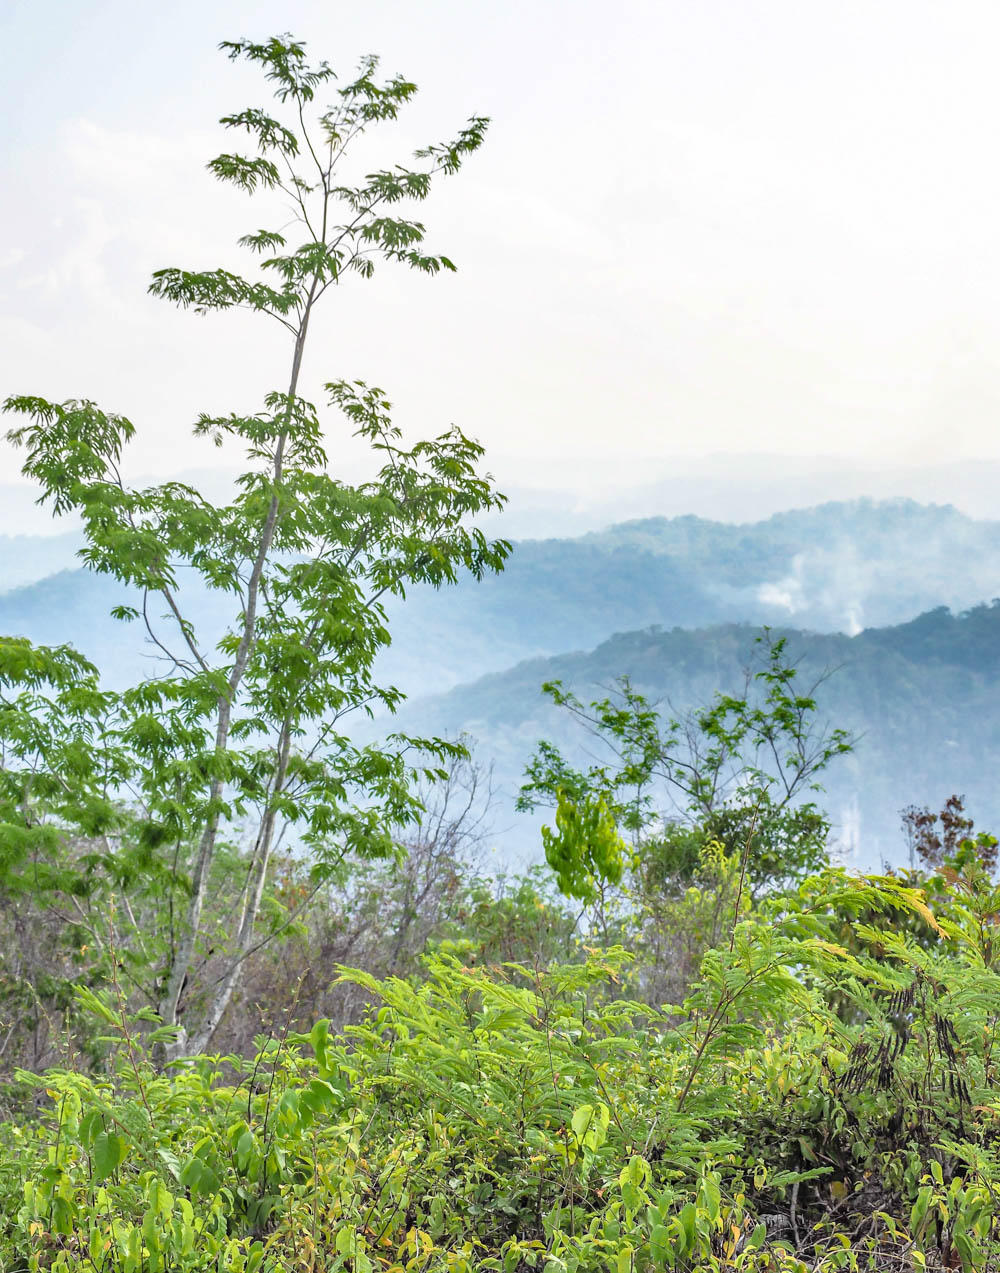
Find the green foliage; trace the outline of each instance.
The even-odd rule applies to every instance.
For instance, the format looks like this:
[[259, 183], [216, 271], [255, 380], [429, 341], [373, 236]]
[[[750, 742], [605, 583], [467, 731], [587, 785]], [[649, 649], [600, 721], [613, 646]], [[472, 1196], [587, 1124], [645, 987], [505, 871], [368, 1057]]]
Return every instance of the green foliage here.
[[528, 767], [517, 806], [524, 811], [555, 802], [557, 830], [544, 832], [547, 853], [565, 892], [590, 898], [596, 876], [615, 883], [620, 878], [622, 854], [614, 848], [616, 822], [640, 845], [651, 834], [655, 844], [676, 843], [676, 815], [656, 802], [670, 801], [675, 811], [746, 861], [750, 883], [762, 888], [803, 876], [825, 862], [826, 821], [806, 795], [819, 789], [816, 778], [834, 758], [851, 751], [852, 738], [842, 728], [816, 733], [812, 720], [817, 704], [811, 693], [801, 694], [795, 686], [796, 668], [786, 659], [784, 638], [773, 639], [767, 631], [759, 639], [763, 666], [748, 674], [743, 696], [718, 695], [710, 705], [686, 718], [667, 720], [624, 677], [619, 681], [617, 694], [586, 706], [557, 681], [542, 686], [546, 693], [605, 747], [612, 762], [575, 771], [552, 743], [543, 742]]
[[599, 884], [616, 884], [620, 881], [627, 855], [627, 847], [619, 835], [612, 815], [603, 796], [580, 795], [574, 799], [561, 787], [557, 793], [554, 830], [546, 826], [542, 828], [542, 839], [547, 862], [555, 874], [560, 891], [565, 895], [590, 902], [597, 898]]
[[[465, 579], [445, 594], [419, 587], [387, 605], [395, 643], [383, 657], [387, 679], [413, 693], [436, 693], [539, 656], [565, 654], [545, 679], [565, 678], [572, 664], [579, 683], [605, 683], [625, 670], [648, 692], [687, 704], [716, 689], [738, 686], [743, 637], [730, 625], [793, 627], [796, 650], [809, 651], [817, 667], [877, 660], [881, 692], [913, 691], [911, 662], [930, 680], [921, 707], [949, 701], [947, 667], [993, 667], [996, 639], [982, 616], [957, 617], [984, 597], [1000, 596], [1000, 538], [993, 522], [971, 520], [951, 509], [900, 501], [861, 501], [825, 505], [741, 526], [686, 517], [622, 524], [575, 538], [521, 539], [502, 576], [490, 576], [480, 585]], [[70, 572], [77, 535], [0, 538], [0, 626], [52, 644], [72, 637], [103, 668], [112, 653], [121, 684], [143, 665], [142, 646], [105, 617], [114, 593], [123, 604], [130, 600], [112, 580]], [[860, 732], [867, 722], [854, 709], [873, 706], [866, 694], [852, 695], [850, 677], [840, 677], [826, 690], [838, 700], [831, 713]], [[914, 641], [909, 621], [945, 602], [955, 613], [936, 611], [922, 640]], [[482, 717], [503, 718], [510, 707], [505, 686]], [[583, 656], [565, 653], [567, 631], [578, 653], [612, 640], [602, 653]], [[855, 640], [839, 635], [860, 623], [868, 629]], [[844, 572], [844, 560], [864, 562], [864, 572]], [[654, 645], [657, 632], [663, 663], [641, 644]], [[207, 592], [199, 607], [211, 608], [214, 596]], [[871, 630], [901, 624], [891, 635]]]
[[[495, 882], [470, 873], [458, 850], [475, 834], [476, 783], [456, 774], [464, 744], [398, 735], [381, 747], [352, 744], [341, 724], [348, 714], [398, 706], [399, 691], [376, 683], [373, 662], [389, 640], [386, 598], [502, 568], [508, 549], [468, 525], [503, 502], [478, 470], [482, 450], [458, 432], [406, 446], [381, 389], [340, 379], [326, 391], [378, 463], [373, 481], [349, 488], [332, 473], [318, 412], [296, 392], [310, 316], [320, 296], [352, 270], [367, 278], [379, 258], [435, 274], [453, 262], [423, 249], [424, 225], [392, 214], [479, 147], [486, 121], [475, 119], [451, 141], [351, 184], [340, 158], [367, 128], [394, 118], [416, 90], [400, 77], [378, 83], [374, 58], [345, 86], [290, 37], [222, 46], [263, 70], [279, 110], [243, 109], [222, 123], [251, 137], [256, 153], [219, 155], [210, 170], [251, 196], [279, 192], [298, 208], [299, 247], [274, 229], [243, 236], [260, 276], [165, 269], [153, 276], [153, 293], [200, 310], [246, 307], [273, 318], [294, 336], [289, 382], [251, 416], [201, 416], [196, 432], [245, 451], [248, 466], [230, 503], [216, 506], [177, 482], [135, 491], [119, 475], [132, 423], [89, 402], [10, 399], [26, 422], [10, 434], [55, 510], [82, 516], [85, 564], [133, 591], [115, 617], [143, 623], [166, 662], [164, 675], [112, 692], [75, 650], [0, 638], [0, 920], [12, 950], [0, 967], [3, 1010], [61, 1014], [64, 1064], [14, 1072], [20, 1117], [0, 1126], [0, 1269], [108, 1273], [309, 1271], [623, 1273], [820, 1273], [888, 1267], [985, 1270], [1000, 1262], [997, 1126], [1000, 887], [990, 877], [997, 841], [973, 830], [960, 805], [910, 818], [927, 873], [857, 877], [825, 866], [826, 823], [809, 798], [817, 775], [851, 746], [844, 730], [815, 731], [813, 691], [799, 693], [783, 640], [764, 636], [762, 666], [696, 714], [668, 721], [630, 683], [588, 708], [555, 681], [549, 697], [611, 747], [609, 763], [576, 771], [553, 744], [541, 744], [521, 793], [523, 805], [556, 807], [542, 841], [559, 890], [592, 908], [583, 927], [537, 875]], [[268, 978], [284, 1025], [227, 1054], [206, 1053], [242, 980], [249, 996]], [[207, 644], [183, 603], [190, 573], [232, 603], [232, 622], [218, 644]], [[466, 796], [456, 819], [414, 783], [457, 778]], [[293, 990], [281, 957], [298, 944], [316, 945]], [[340, 1028], [303, 1006], [341, 991]], [[41, 917], [45, 959], [16, 939]], [[338, 950], [367, 953], [367, 968], [347, 968]], [[309, 855], [278, 854], [285, 832]]]
[[[47, 1095], [39, 1118], [4, 1130], [0, 1254], [17, 1267], [71, 1269], [83, 1254], [99, 1269], [416, 1269], [548, 1269], [822, 1270], [892, 1267], [982, 1269], [1000, 1255], [998, 1220], [990, 1199], [997, 1186], [994, 1034], [1000, 975], [983, 920], [997, 890], [972, 874], [929, 911], [923, 892], [889, 877], [854, 878], [833, 870], [796, 905], [749, 918], [706, 957], [700, 980], [682, 1007], [662, 1012], [621, 996], [631, 960], [613, 948], [574, 965], [469, 967], [449, 956], [429, 958], [422, 979], [377, 978], [341, 969], [379, 1002], [364, 1023], [338, 1036], [321, 1020], [310, 1031], [267, 1040], [256, 1057], [201, 1058], [161, 1074], [148, 1064], [126, 1021], [110, 1009], [105, 1026], [118, 1036], [118, 1064], [103, 1080], [63, 1070], [35, 1080]], [[942, 943], [936, 952], [892, 927], [896, 915], [924, 922]], [[846, 987], [859, 1011], [855, 1024], [844, 1023], [830, 1002]], [[831, 936], [846, 916], [860, 942], [854, 954]], [[848, 917], [885, 916], [878, 926]]]
[[[303, 44], [284, 36], [264, 43], [226, 43], [226, 52], [259, 66], [275, 91], [277, 114], [252, 107], [223, 118], [224, 126], [248, 134], [254, 154], [223, 153], [208, 165], [216, 177], [254, 196], [272, 192], [291, 202], [299, 246], [288, 246], [285, 231], [261, 230], [240, 239], [257, 266], [255, 275], [167, 268], [153, 274], [152, 294], [199, 311], [244, 308], [277, 321], [290, 335], [288, 386], [269, 392], [258, 414], [200, 415], [195, 434], [243, 450], [246, 464], [231, 502], [217, 504], [177, 481], [137, 490], [123, 482], [119, 466], [136, 429], [127, 418], [86, 401], [50, 402], [36, 396], [11, 397], [5, 408], [24, 420], [7, 435], [24, 453], [23, 470], [58, 514], [75, 512], [84, 522], [84, 564], [128, 589], [130, 600], [112, 612], [123, 622], [141, 621], [161, 662], [159, 673], [116, 693], [100, 689], [94, 669], [70, 650], [36, 648], [19, 639], [0, 642], [0, 855], [25, 888], [62, 894], [90, 890], [87, 872], [113, 879], [126, 859], [146, 898], [158, 895], [169, 914], [162, 943], [144, 944], [141, 921], [123, 943], [132, 952], [146, 950], [142, 994], [165, 1022], [181, 1027], [175, 1049], [206, 1046], [222, 1019], [259, 933], [272, 853], [285, 836], [310, 850], [316, 886], [349, 854], [378, 859], [393, 852], [399, 828], [415, 824], [422, 810], [414, 779], [440, 776], [461, 745], [394, 734], [383, 746], [358, 746], [345, 735], [345, 719], [400, 704], [400, 691], [375, 679], [373, 663], [390, 641], [385, 600], [416, 584], [439, 586], [501, 569], [510, 545], [488, 541], [470, 520], [504, 502], [478, 468], [483, 449], [456, 429], [406, 445], [384, 392], [363, 382], [338, 379], [325, 385], [330, 403], [369, 449], [377, 470], [372, 480], [350, 487], [335, 474], [319, 411], [297, 392], [311, 317], [323, 294], [352, 271], [368, 278], [380, 259], [431, 273], [455, 268], [447, 257], [425, 250], [423, 224], [397, 215], [401, 205], [422, 201], [481, 144], [487, 121], [475, 117], [452, 140], [419, 150], [415, 166], [373, 172], [352, 184], [344, 160], [368, 130], [395, 117], [416, 89], [401, 77], [378, 81], [376, 59], [365, 59], [356, 78], [336, 87], [330, 66], [308, 62]], [[204, 907], [226, 856], [226, 837], [250, 844], [249, 864], [237, 884], [229, 933], [206, 941]], [[220, 641], [208, 640], [188, 603], [190, 579], [224, 599], [230, 617]], [[227, 955], [217, 976], [205, 981], [206, 951], [218, 961], [224, 945]], [[72, 839], [96, 841], [85, 857], [64, 851]], [[84, 866], [78, 883], [66, 874]]]
[[441, 937], [431, 943], [431, 949], [438, 953], [455, 956], [468, 966], [491, 966], [514, 963], [542, 967], [578, 961], [584, 953], [577, 927], [578, 917], [568, 911], [562, 897], [554, 894], [549, 872], [539, 865], [520, 876], [474, 880]]

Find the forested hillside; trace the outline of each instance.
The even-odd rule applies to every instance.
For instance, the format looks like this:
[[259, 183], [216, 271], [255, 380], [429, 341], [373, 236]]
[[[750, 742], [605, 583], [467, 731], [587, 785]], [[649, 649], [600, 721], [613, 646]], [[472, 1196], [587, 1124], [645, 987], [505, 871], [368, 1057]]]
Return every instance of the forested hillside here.
[[861, 501], [790, 511], [747, 526], [686, 516], [629, 522], [578, 539], [519, 542], [503, 574], [475, 585], [468, 581], [438, 597], [416, 591], [392, 610], [397, 634], [390, 668], [406, 687], [444, 688], [442, 673], [424, 666], [423, 650], [438, 650], [447, 675], [465, 680], [530, 656], [590, 648], [614, 634], [652, 625], [698, 627], [720, 622], [789, 625], [806, 630], [855, 633], [862, 628], [898, 624], [940, 604], [960, 610], [1000, 595], [1000, 522], [978, 522], [946, 507], [923, 506], [910, 501]]
[[[538, 855], [537, 827], [509, 815], [527, 750], [547, 730], [563, 731], [540, 695], [541, 682], [558, 677], [584, 692], [626, 673], [650, 693], [687, 707], [739, 683], [758, 626], [767, 622], [789, 635], [806, 677], [836, 668], [819, 695], [822, 711], [860, 736], [855, 755], [829, 775], [828, 798], [839, 841], [851, 860], [868, 864], [899, 860], [898, 810], [911, 803], [934, 803], [963, 790], [987, 824], [1000, 819], [993, 764], [1000, 762], [996, 658], [1000, 640], [995, 608], [962, 609], [1000, 590], [1000, 523], [976, 522], [946, 508], [862, 501], [782, 514], [748, 527], [687, 517], [627, 523], [576, 539], [517, 543], [503, 574], [440, 591], [418, 587], [388, 605], [394, 643], [379, 656], [380, 674], [410, 693], [401, 718], [409, 729], [475, 737], [481, 759], [496, 765], [498, 849], [500, 860], [531, 861]], [[98, 663], [110, 684], [161, 674], [166, 665], [140, 617], [126, 625], [111, 618], [111, 609], [139, 596], [114, 578], [75, 569], [0, 594], [0, 629], [52, 644], [69, 641]], [[178, 593], [195, 611], [209, 640], [222, 633], [228, 613], [227, 598], [182, 569]], [[853, 639], [846, 632], [864, 614], [879, 618]], [[165, 608], [155, 597], [146, 607], [154, 626]]]
[[[443, 592], [417, 587], [387, 602], [394, 643], [380, 658], [381, 674], [411, 694], [441, 691], [530, 657], [592, 648], [614, 634], [652, 625], [694, 627], [727, 622], [770, 623], [827, 633], [901, 623], [939, 604], [960, 610], [1000, 594], [1000, 523], [971, 520], [952, 509], [901, 501], [876, 502], [864, 500], [784, 513], [755, 524], [738, 525], [687, 517], [629, 522], [580, 538], [517, 542], [503, 574], [480, 581], [463, 580]], [[108, 616], [112, 606], [136, 600], [115, 580], [70, 571], [0, 595], [0, 627], [44, 642], [71, 640], [115, 676], [125, 679], [156, 670], [156, 655], [141, 624], [130, 632]], [[206, 633], [223, 631], [226, 604], [189, 571], [179, 572], [180, 591], [197, 610]], [[154, 601], [150, 612], [156, 618], [163, 607]]]
[[[456, 265], [426, 245], [422, 203], [481, 149], [489, 121], [478, 115], [391, 167], [363, 145], [409, 105], [417, 86], [365, 56], [350, 79], [284, 35], [222, 44], [228, 59], [260, 74], [275, 100], [222, 118], [240, 140], [208, 163], [211, 174], [262, 209], [239, 240], [245, 270], [158, 268], [148, 291], [203, 318], [241, 308], [282, 342], [286, 375], [246, 414], [200, 414], [195, 438], [239, 457], [242, 471], [221, 497], [173, 479], [132, 486], [125, 478], [138, 426], [84, 396], [50, 401], [32, 386], [3, 402], [23, 476], [81, 529], [88, 572], [58, 572], [0, 598], [0, 1273], [944, 1273], [1000, 1270], [1000, 933], [996, 777], [1000, 746], [1000, 600], [971, 606], [998, 581], [997, 526], [914, 504], [829, 505], [743, 527], [688, 518], [631, 523], [579, 539], [512, 546], [483, 532], [505, 508], [480, 443], [455, 426], [411, 444], [383, 390], [359, 378], [327, 381], [321, 410], [301, 379], [314, 311], [386, 267], [447, 276]], [[520, 847], [535, 865], [520, 875], [491, 847], [516, 805], [543, 824]], [[347, 429], [375, 475], [351, 484], [332, 441]], [[887, 829], [908, 803], [906, 862], [862, 874], [892, 847]], [[22, 543], [7, 581], [58, 560]], [[456, 688], [455, 680], [542, 652]], [[478, 735], [478, 763], [459, 731]]]
[[[858, 735], [856, 748], [824, 777], [825, 798], [841, 848], [853, 863], [870, 867], [903, 860], [904, 851], [898, 813], [911, 803], [939, 805], [953, 792], [964, 792], [980, 824], [1000, 826], [1000, 604], [992, 603], [955, 615], [942, 606], [898, 626], [868, 629], [854, 637], [777, 628], [807, 685], [830, 671], [816, 691], [821, 717]], [[540, 692], [542, 683], [559, 679], [581, 697], [591, 697], [627, 674], [639, 690], [681, 712], [739, 688], [752, 657], [757, 629], [745, 623], [708, 628], [663, 630], [655, 628], [615, 635], [592, 650], [528, 661], [445, 694], [406, 703], [397, 718], [404, 727], [454, 735], [464, 731], [476, 740], [479, 759], [494, 763], [499, 790], [497, 827], [515, 825], [500, 841], [524, 853], [538, 834], [532, 826], [520, 827], [510, 816], [512, 797], [520, 782], [525, 759], [538, 739], [556, 737], [576, 755], [586, 741]]]

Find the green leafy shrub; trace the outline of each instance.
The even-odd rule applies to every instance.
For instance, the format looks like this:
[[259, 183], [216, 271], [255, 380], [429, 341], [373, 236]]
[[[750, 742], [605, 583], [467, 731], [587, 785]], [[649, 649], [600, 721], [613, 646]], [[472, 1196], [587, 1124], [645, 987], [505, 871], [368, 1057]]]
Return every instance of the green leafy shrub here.
[[[256, 1058], [199, 1057], [159, 1075], [147, 1062], [126, 1020], [107, 1007], [104, 1021], [118, 1041], [116, 1070], [102, 1079], [59, 1070], [38, 1078], [48, 1102], [38, 1120], [4, 1130], [2, 1255], [9, 1267], [125, 1269], [502, 1270], [819, 1270], [906, 1267], [985, 1269], [1000, 1253], [992, 1191], [998, 1187], [994, 1038], [1000, 990], [985, 919], [999, 898], [972, 875], [931, 913], [922, 892], [888, 876], [859, 880], [831, 870], [812, 894], [742, 921], [705, 958], [700, 981], [683, 1005], [661, 1011], [622, 996], [631, 958], [616, 948], [571, 965], [471, 967], [446, 954], [428, 958], [423, 980], [340, 972], [381, 1004], [363, 1023], [336, 1036], [322, 1020], [308, 1033], [264, 1041]], [[917, 916], [942, 938], [935, 951], [892, 925], [894, 916]], [[859, 914], [854, 952], [830, 934], [850, 913]], [[841, 1019], [832, 992], [851, 994], [857, 1019]]]

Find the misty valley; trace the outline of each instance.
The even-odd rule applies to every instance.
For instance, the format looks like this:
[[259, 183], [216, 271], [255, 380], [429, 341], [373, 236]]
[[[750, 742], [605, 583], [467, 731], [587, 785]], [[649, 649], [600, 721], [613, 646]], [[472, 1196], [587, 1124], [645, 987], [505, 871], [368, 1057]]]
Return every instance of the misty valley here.
[[[194, 35], [229, 5], [100, 5], [41, 24], [41, 0], [0, 13], [11, 54], [2, 86], [31, 85], [11, 130], [19, 232], [0, 263], [17, 299], [0, 318], [9, 359], [0, 497], [0, 1273], [1000, 1273], [1000, 521], [971, 515], [994, 506], [993, 398], [970, 315], [937, 302], [981, 292], [993, 323], [989, 251], [966, 251], [979, 153], [944, 179], [926, 157], [965, 75], [937, 91], [946, 40], [894, 82], [896, 48], [928, 15], [913, 5], [880, 34], [881, 9], [787, 5], [776, 34], [766, 6], [628, 5], [606, 12], [518, 6], [284, 6], [336, 31], [338, 56], [363, 26], [439, 59], [460, 98], [492, 66], [517, 83], [492, 142], [491, 118], [414, 104], [418, 86], [367, 52], [336, 70], [292, 34], [221, 41], [230, 87], [263, 90], [263, 102], [220, 117], [224, 148], [192, 177], [193, 107], [218, 108]], [[919, 161], [918, 198], [885, 198], [909, 137]], [[471, 262], [472, 288], [423, 221], [425, 204]], [[994, 96], [993, 40], [954, 25], [963, 66], [982, 50]], [[941, 186], [949, 193], [940, 243], [914, 229]], [[496, 479], [479, 428], [511, 450], [512, 487]], [[836, 170], [872, 165], [838, 212]], [[949, 149], [995, 115], [976, 102]], [[137, 270], [150, 272], [140, 303], [120, 295]], [[833, 90], [822, 74], [837, 49], [847, 60]], [[163, 264], [177, 248], [218, 264]], [[818, 142], [800, 99], [822, 107]], [[746, 456], [711, 450], [745, 437]]]
[[[822, 804], [832, 819], [831, 845], [838, 859], [864, 870], [905, 863], [908, 851], [900, 817], [909, 805], [939, 808], [951, 794], [962, 794], [982, 827], [1000, 826], [1000, 791], [994, 778], [1000, 758], [1000, 609], [1000, 523], [970, 519], [951, 508], [900, 501], [862, 500], [779, 514], [756, 524], [734, 525], [686, 516], [621, 523], [577, 538], [518, 542], [502, 574], [442, 591], [418, 588], [388, 605], [393, 643], [379, 655], [378, 675], [408, 695], [391, 720], [391, 728], [471, 740], [479, 764], [493, 770], [494, 792], [488, 823], [497, 869], [521, 869], [541, 860], [538, 820], [515, 812], [516, 797], [533, 744], [550, 736], [577, 755], [586, 740], [548, 704], [540, 686], [557, 678], [585, 697], [625, 675], [652, 698], [687, 712], [739, 687], [763, 626], [785, 637], [804, 684], [823, 678], [816, 695], [820, 716], [852, 732], [855, 748], [824, 775]], [[104, 670], [104, 681], [115, 687], [162, 672], [164, 659], [141, 625], [116, 622], [110, 611], [138, 596], [116, 581], [74, 567], [77, 536], [0, 538], [0, 583], [19, 580], [0, 594], [0, 629], [46, 644], [72, 643]], [[229, 613], [223, 597], [182, 574], [180, 592], [211, 639], [221, 637]], [[360, 738], [378, 737], [378, 722], [349, 726]]]

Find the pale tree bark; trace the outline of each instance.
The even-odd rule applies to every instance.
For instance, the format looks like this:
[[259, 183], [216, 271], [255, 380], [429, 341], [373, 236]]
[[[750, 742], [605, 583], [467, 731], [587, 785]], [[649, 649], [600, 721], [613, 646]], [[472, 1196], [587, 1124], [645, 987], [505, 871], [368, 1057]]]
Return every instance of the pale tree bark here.
[[[181, 992], [192, 966], [220, 827], [220, 809], [225, 785], [222, 776], [213, 776], [209, 790], [208, 815], [199, 840], [185, 922], [164, 980], [157, 1011], [163, 1023], [177, 1028], [176, 1038], [165, 1050], [166, 1060], [202, 1049], [215, 1030], [237, 984], [243, 961], [236, 958], [222, 986], [227, 989], [222, 1003], [217, 994], [208, 1023], [198, 1031], [193, 1042], [177, 1017]], [[215, 756], [221, 759], [228, 747], [233, 710], [254, 645], [258, 604], [262, 578], [277, 527], [279, 502], [276, 492], [271, 498], [248, 583], [242, 631], [225, 693], [219, 701], [215, 741]], [[262, 847], [263, 869], [254, 869], [253, 884], [241, 924], [240, 945], [248, 924], [251, 931], [259, 909], [273, 833], [273, 809], [267, 808], [258, 841]], [[289, 414], [297, 392], [310, 316], [319, 280], [317, 275], [311, 283], [296, 336], [288, 390]], [[288, 432], [284, 429], [276, 441], [272, 475], [275, 485], [281, 482]], [[287, 769], [287, 747], [280, 765]]]

